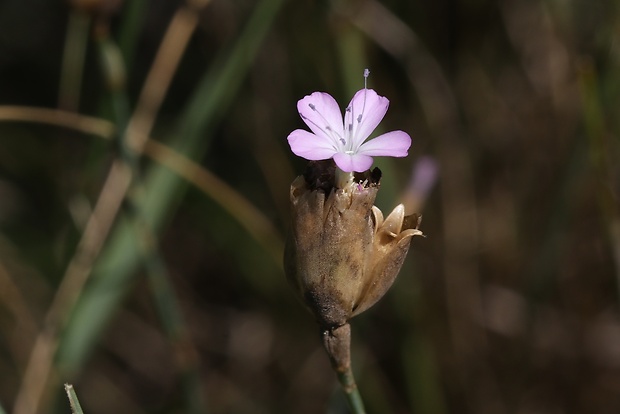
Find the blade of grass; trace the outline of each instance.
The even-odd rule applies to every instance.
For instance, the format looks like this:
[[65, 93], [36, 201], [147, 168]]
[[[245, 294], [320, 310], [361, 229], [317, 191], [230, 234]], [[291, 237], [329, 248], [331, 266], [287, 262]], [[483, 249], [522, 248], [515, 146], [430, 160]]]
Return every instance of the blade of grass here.
[[[50, 374], [51, 363], [57, 349], [58, 369], [65, 372], [77, 370], [94, 345], [97, 336], [127, 289], [136, 266], [135, 240], [129, 229], [121, 224], [120, 230], [114, 233], [109, 248], [104, 251], [98, 265], [93, 274], [93, 282], [81, 299], [72, 313], [63, 343], [57, 348], [56, 329], [44, 331], [35, 345], [24, 382], [25, 388], [20, 390], [16, 412], [30, 413], [36, 410]], [[231, 91], [238, 88], [266, 31], [282, 2], [272, 0], [261, 3], [226, 63], [206, 75], [197, 97], [188, 107], [188, 122], [180, 124], [191, 132], [184, 136], [194, 138], [188, 142], [197, 147], [207, 120], [213, 121], [216, 116], [222, 114], [215, 109], [223, 109], [222, 100], [226, 104], [230, 103]], [[162, 168], [155, 167], [147, 181], [147, 189], [159, 196], [165, 193], [173, 196], [180, 180]], [[80, 277], [82, 286], [91, 270], [90, 265], [80, 266], [93, 260], [98, 255], [101, 244], [106, 237], [105, 232], [86, 243], [95, 243], [89, 249], [79, 248], [87, 256], [75, 256], [79, 259], [73, 262], [81, 268], [71, 271]], [[145, 202], [146, 219], [155, 222], [154, 228], [160, 227], [167, 209], [172, 207], [173, 197], [163, 197], [160, 203]], [[64, 306], [52, 306], [50, 314], [54, 316], [65, 313], [59, 311], [70, 305], [81, 290], [81, 286], [70, 295], [59, 295], [60, 299], [72, 296], [72, 299], [57, 301]], [[128, 182], [108, 194], [124, 194], [129, 186]], [[117, 185], [117, 178], [130, 178], [126, 172], [107, 181]], [[209, 85], [214, 83], [217, 87], [211, 96]], [[110, 209], [114, 216], [118, 206]], [[92, 224], [96, 227], [99, 222], [96, 218]], [[58, 324], [51, 321], [51, 327]], [[204, 105], [205, 100], [212, 105]]]
[[67, 394], [70, 404], [72, 413], [75, 414], [83, 414], [83, 410], [82, 409], [78, 398], [74, 388], [73, 385], [69, 384], [65, 384], [65, 390]]
[[106, 181], [97, 204], [87, 224], [75, 254], [70, 263], [45, 317], [44, 328], [37, 337], [26, 368], [20, 389], [17, 395], [14, 411], [17, 414], [36, 412], [46, 390], [48, 381], [52, 373], [52, 364], [58, 345], [58, 332], [68, 313], [73, 306], [90, 272], [93, 257], [101, 248], [113, 221], [122, 201], [116, 197], [117, 187], [129, 187], [130, 174], [125, 163], [116, 161], [112, 166], [110, 174], [112, 178]]
[[54, 109], [20, 106], [4, 105], [0, 107], [0, 121], [9, 122], [30, 122], [43, 123], [76, 130], [88, 134], [96, 135], [105, 138], [111, 138], [117, 129], [113, 123], [103, 119], [78, 114], [67, 111]]
[[260, 211], [238, 192], [207, 170], [183, 155], [156, 141], [149, 141], [145, 148], [145, 154], [177, 174], [200, 189], [221, 206], [244, 227], [253, 238], [270, 253], [275, 263], [280, 267], [283, 248], [282, 237], [261, 211]]
[[[106, 322], [111, 316], [129, 287], [134, 273], [139, 263], [138, 255], [136, 251], [137, 241], [126, 223], [120, 221], [94, 268], [91, 281], [79, 301], [68, 325], [58, 352], [58, 363], [63, 372], [74, 372], [78, 370], [93, 347]], [[257, 7], [250, 20], [229, 54], [212, 67], [197, 87], [194, 97], [188, 105], [179, 127], [175, 144], [185, 154], [194, 154], [198, 156], [204, 152], [211, 137], [208, 130], [225, 112], [239, 89], [254, 57], [283, 0], [263, 0]], [[155, 165], [149, 170], [144, 183], [146, 196], [141, 204], [144, 212], [144, 219], [155, 232], [160, 231], [167, 216], [178, 201], [179, 191], [183, 186], [182, 180], [162, 166]]]
[[88, 34], [91, 22], [90, 17], [74, 7], [69, 14], [68, 26], [63, 55], [58, 104], [59, 108], [73, 111], [77, 111], [79, 107], [81, 87], [85, 56], [89, 37]]
[[201, 380], [199, 369], [199, 356], [189, 335], [180, 305], [175, 295], [175, 291], [165, 264], [158, 250], [156, 237], [152, 230], [142, 218], [140, 212], [139, 198], [141, 194], [141, 188], [137, 188], [131, 200], [130, 207], [131, 211], [130, 218], [137, 238], [140, 242], [139, 249], [143, 264], [146, 271], [154, 302], [165, 332], [172, 346], [174, 353], [174, 358], [182, 378], [185, 400], [185, 412], [198, 414], [206, 412], [204, 399], [202, 393], [203, 386]]
[[22, 275], [12, 275], [7, 267], [3, 262], [0, 262], [0, 300], [14, 319], [17, 325], [20, 329], [15, 331], [14, 338], [16, 339], [7, 340], [7, 344], [10, 350], [13, 354], [13, 358], [20, 370], [24, 368], [23, 365], [27, 360], [27, 346], [30, 346], [33, 339], [36, 335], [38, 328], [37, 323], [21, 290], [13, 280]]
[[588, 139], [590, 162], [597, 177], [596, 182], [597, 186], [596, 191], [599, 207], [604, 225], [611, 243], [612, 255], [615, 265], [617, 297], [620, 302], [620, 214], [618, 214], [617, 197], [613, 192], [613, 173], [611, 169], [613, 154], [617, 154], [620, 147], [617, 142], [612, 139], [612, 134], [607, 128], [602, 100], [599, 94], [601, 82], [598, 77], [593, 63], [589, 61], [583, 61], [579, 73], [580, 88], [585, 128]]
[[125, 2], [119, 29], [118, 42], [127, 70], [130, 72], [133, 65], [135, 50], [138, 43], [140, 31], [143, 26], [143, 22], [147, 14], [147, 7], [150, 3], [146, 0], [134, 0], [129, 2]]
[[[115, 160], [106, 179], [99, 197], [78, 244], [45, 317], [45, 325], [35, 341], [15, 403], [15, 413], [20, 414], [36, 413], [47, 390], [51, 388], [48, 382], [59, 379], [53, 368], [53, 362], [58, 351], [59, 335], [69, 319], [92, 272], [93, 267], [110, 232], [133, 179], [137, 157], [131, 157], [125, 152], [125, 159]], [[128, 121], [128, 101], [125, 92], [125, 69], [120, 50], [108, 35], [106, 30], [101, 30], [97, 39], [104, 77], [111, 101], [113, 112], [121, 130], [129, 123], [124, 135], [123, 143], [130, 142], [136, 152], [140, 152], [145, 141], [133, 127], [135, 117], [148, 120], [148, 116], [142, 116], [147, 110], [137, 109], [132, 119]], [[176, 68], [181, 55], [178, 51], [184, 49], [190, 36], [185, 36], [185, 44], [175, 44], [171, 47], [170, 38], [176, 38], [177, 32], [186, 33], [179, 25], [190, 24], [193, 32], [198, 18], [183, 19], [190, 11], [181, 8], [173, 18], [156, 57], [156, 62], [162, 62], [160, 55], [165, 54], [178, 60], [172, 62], [168, 61], [164, 64], [165, 69]], [[170, 77], [163, 77], [161, 88], [166, 90]], [[151, 73], [161, 74], [161, 68], [152, 68]], [[154, 84], [147, 81], [145, 89]], [[153, 95], [163, 96], [161, 92]], [[152, 117], [157, 113], [154, 109]], [[195, 14], [197, 9], [190, 12]]]
[[[149, 139], [145, 144], [144, 153], [149, 158], [163, 166], [203, 192], [224, 209], [237, 221], [242, 225], [255, 240], [269, 252], [277, 266], [281, 266], [281, 253], [283, 249], [283, 241], [282, 236], [263, 213], [241, 194], [208, 170], [186, 156], [157, 141]], [[112, 139], [115, 131], [114, 124], [105, 120], [53, 109], [15, 106], [0, 106], [0, 121], [22, 121], [56, 125], [72, 129], [108, 140]]]

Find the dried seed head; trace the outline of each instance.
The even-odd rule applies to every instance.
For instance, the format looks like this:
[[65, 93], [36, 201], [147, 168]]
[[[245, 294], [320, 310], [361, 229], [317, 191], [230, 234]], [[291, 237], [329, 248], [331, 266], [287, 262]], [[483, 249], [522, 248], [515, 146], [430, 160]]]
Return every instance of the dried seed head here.
[[336, 182], [335, 166], [332, 160], [310, 162], [307, 173], [297, 178], [291, 185], [292, 229], [285, 251], [285, 271], [289, 280], [304, 302], [314, 314], [321, 326], [327, 328], [342, 326], [353, 316], [367, 309], [382, 297], [394, 281], [408, 250], [412, 236], [423, 234], [417, 228], [420, 216], [405, 217], [402, 205], [398, 207], [384, 220], [381, 211], [373, 205], [378, 190], [381, 173], [378, 169], [355, 175], [355, 180], [338, 189]]

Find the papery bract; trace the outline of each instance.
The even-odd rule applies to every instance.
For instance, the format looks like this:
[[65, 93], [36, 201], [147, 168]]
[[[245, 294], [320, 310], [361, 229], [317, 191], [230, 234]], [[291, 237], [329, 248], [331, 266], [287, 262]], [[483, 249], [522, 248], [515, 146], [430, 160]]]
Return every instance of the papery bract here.
[[387, 291], [394, 281], [406, 256], [412, 237], [423, 234], [418, 228], [421, 216], [416, 214], [405, 216], [404, 206], [399, 205], [384, 219], [383, 214], [373, 204], [379, 188], [380, 173], [377, 169], [360, 175], [364, 180], [349, 184], [344, 188], [335, 187], [335, 167], [331, 161], [319, 161], [309, 165], [307, 172], [292, 183], [290, 193], [292, 220], [291, 233], [286, 245], [284, 264], [287, 277], [306, 305], [314, 314], [321, 327], [327, 329], [343, 326], [349, 319], [374, 305]]

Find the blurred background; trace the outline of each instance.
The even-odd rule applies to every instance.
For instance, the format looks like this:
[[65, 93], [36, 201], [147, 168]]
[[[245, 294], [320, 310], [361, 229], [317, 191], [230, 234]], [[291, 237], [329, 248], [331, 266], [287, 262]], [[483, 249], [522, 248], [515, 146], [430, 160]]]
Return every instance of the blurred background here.
[[343, 107], [363, 84], [363, 69], [370, 68], [369, 86], [392, 101], [380, 130], [403, 129], [414, 137], [408, 159], [375, 159], [384, 174], [377, 205], [386, 213], [402, 201], [410, 212], [422, 212], [425, 238], [416, 238], [396, 284], [378, 305], [353, 320], [353, 367], [369, 413], [467, 414], [620, 413], [620, 163], [620, 2], [613, 0], [442, 0], [438, 1], [358, 0], [211, 0], [1, 0], [0, 5], [0, 411], [20, 414], [69, 412], [62, 384], [73, 383], [85, 413], [346, 413], [347, 408], [321, 344], [317, 326], [286, 285], [280, 260], [288, 225], [288, 186], [304, 170], [305, 161], [290, 154], [285, 137], [295, 128], [306, 128], [296, 111], [296, 100], [317, 90], [331, 93]]

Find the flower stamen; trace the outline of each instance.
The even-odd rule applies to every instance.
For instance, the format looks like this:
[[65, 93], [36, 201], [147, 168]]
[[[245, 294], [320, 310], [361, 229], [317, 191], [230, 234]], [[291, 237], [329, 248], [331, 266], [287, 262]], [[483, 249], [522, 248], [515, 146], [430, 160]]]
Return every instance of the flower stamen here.
[[324, 133], [335, 141], [340, 141], [343, 145], [347, 145], [345, 139], [333, 129], [327, 120], [320, 111], [317, 110], [315, 104], [309, 103], [308, 105], [312, 111], [316, 112], [325, 123], [325, 128], [300, 113], [300, 117], [315, 126]]
[[370, 70], [366, 68], [363, 73], [364, 79], [364, 97], [362, 109], [362, 111], [359, 116], [358, 114], [357, 120], [358, 124], [361, 123], [363, 112], [364, 114], [366, 104], [367, 92], [367, 80], [370, 74]]
[[[355, 118], [353, 109], [351, 105], [346, 110], [352, 113], [352, 117], [357, 121], [357, 125], [361, 124], [365, 110], [366, 103], [367, 97], [367, 80], [370, 74], [369, 68], [365, 68], [363, 73], [364, 79], [364, 95], [362, 107], [361, 111]], [[349, 133], [354, 136], [355, 134], [352, 122], [348, 125], [349, 129]]]

